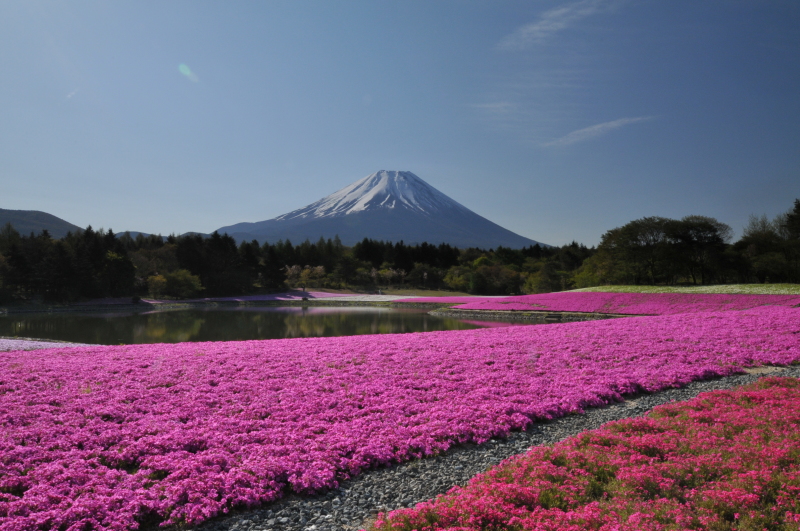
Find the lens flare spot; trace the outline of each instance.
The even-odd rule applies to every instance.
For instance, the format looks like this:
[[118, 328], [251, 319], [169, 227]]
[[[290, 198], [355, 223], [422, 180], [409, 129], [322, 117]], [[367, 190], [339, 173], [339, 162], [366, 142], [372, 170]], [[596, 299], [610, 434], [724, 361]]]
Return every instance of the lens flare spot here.
[[188, 65], [181, 63], [178, 68], [179, 72], [183, 75], [189, 79], [194, 82], [198, 82], [199, 80], [196, 74], [192, 72]]

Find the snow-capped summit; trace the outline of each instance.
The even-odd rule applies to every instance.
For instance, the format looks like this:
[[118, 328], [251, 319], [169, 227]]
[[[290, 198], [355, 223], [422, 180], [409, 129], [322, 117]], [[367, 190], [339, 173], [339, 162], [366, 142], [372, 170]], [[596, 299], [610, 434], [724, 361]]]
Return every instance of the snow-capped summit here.
[[371, 210], [400, 208], [427, 214], [454, 209], [459, 209], [466, 212], [466, 208], [434, 188], [411, 172], [405, 171], [391, 171], [381, 170], [349, 185], [342, 189], [308, 206], [275, 218], [277, 221], [341, 216]]
[[274, 242], [283, 238], [298, 243], [307, 239], [332, 238], [338, 235], [345, 245], [352, 245], [365, 238], [388, 241], [403, 241], [409, 244], [426, 242], [434, 244], [446, 243], [459, 247], [494, 248], [500, 246], [518, 248], [536, 244], [537, 242], [511, 232], [480, 216], [442, 193], [411, 172], [381, 170], [307, 206], [269, 220], [253, 223], [240, 223], [218, 229], [219, 233], [227, 233], [239, 240], [253, 240]]

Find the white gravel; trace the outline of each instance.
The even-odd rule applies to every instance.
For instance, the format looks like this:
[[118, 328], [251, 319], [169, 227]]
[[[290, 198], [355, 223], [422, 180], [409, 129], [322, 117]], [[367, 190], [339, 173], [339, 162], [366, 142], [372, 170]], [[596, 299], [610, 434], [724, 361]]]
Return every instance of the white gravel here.
[[27, 338], [15, 338], [0, 336], [0, 352], [15, 351], [23, 351], [58, 348], [73, 347], [80, 347], [91, 346], [86, 344], [55, 341]]

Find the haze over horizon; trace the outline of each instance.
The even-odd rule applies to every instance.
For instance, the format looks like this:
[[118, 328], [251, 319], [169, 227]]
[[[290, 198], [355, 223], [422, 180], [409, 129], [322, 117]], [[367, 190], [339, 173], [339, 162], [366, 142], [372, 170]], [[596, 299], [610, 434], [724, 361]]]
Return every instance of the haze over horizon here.
[[229, 4], [83, 1], [74, 3], [35, 1], [0, 2], [0, 209], [45, 211], [77, 225], [156, 233], [209, 232], [220, 226], [265, 220], [291, 212], [381, 169], [411, 171], [467, 208], [520, 235], [556, 245], [574, 240], [594, 246], [606, 230], [645, 216], [708, 215], [732, 226], [738, 238], [750, 214], [773, 216], [790, 208], [800, 189], [800, 4], [788, 0], [688, 1], [617, 0], [370, 3], [279, 2]]

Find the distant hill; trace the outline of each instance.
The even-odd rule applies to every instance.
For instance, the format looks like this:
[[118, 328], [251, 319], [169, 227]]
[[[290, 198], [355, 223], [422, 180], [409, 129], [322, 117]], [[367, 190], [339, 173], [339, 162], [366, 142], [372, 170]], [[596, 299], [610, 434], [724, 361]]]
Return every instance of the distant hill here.
[[275, 242], [280, 239], [289, 239], [294, 243], [338, 236], [344, 245], [352, 245], [365, 238], [413, 244], [425, 242], [435, 244], [446, 243], [459, 247], [495, 248], [499, 246], [518, 248], [536, 245], [538, 242], [510, 231], [473, 212], [434, 188], [411, 172], [382, 170], [366, 177], [312, 204], [270, 220], [252, 223], [240, 223], [219, 228], [218, 233], [227, 233], [239, 241], [252, 240]]
[[32, 232], [38, 234], [45, 229], [49, 232], [51, 236], [58, 239], [64, 237], [69, 232], [74, 232], [82, 230], [81, 228], [53, 215], [39, 211], [16, 210], [0, 209], [0, 228], [10, 222], [16, 231], [23, 235], [28, 235]]

